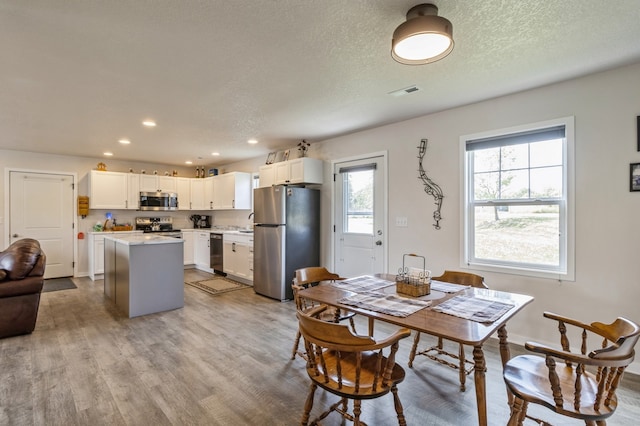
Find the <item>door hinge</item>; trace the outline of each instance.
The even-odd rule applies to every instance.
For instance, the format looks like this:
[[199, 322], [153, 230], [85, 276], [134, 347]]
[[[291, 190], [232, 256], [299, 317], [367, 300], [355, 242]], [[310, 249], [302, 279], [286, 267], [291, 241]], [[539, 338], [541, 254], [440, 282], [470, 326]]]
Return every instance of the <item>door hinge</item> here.
[[75, 267], [75, 261], [72, 261], [72, 267]]
[[73, 189], [75, 189], [75, 183], [71, 183], [72, 190]]
[[337, 226], [333, 225], [333, 230], [334, 234], [336, 231], [336, 227]]
[[333, 177], [333, 182], [336, 182], [336, 175], [334, 172]]
[[75, 225], [76, 224], [72, 223], [72, 229], [75, 229]]

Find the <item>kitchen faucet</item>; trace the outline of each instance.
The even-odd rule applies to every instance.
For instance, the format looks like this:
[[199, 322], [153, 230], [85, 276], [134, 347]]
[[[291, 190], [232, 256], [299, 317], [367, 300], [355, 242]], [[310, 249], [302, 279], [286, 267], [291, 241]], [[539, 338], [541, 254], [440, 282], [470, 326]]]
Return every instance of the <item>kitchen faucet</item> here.
[[254, 216], [254, 212], [251, 212], [248, 217], [248, 219], [251, 219], [252, 216]]

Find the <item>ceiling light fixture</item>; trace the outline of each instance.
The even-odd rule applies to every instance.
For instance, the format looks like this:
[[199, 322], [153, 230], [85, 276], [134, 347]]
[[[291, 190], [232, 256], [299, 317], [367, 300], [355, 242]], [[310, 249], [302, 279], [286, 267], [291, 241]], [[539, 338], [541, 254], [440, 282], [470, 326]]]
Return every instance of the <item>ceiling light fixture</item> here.
[[119, 142], [121, 144], [127, 145], [131, 143], [130, 140], [126, 139], [120, 139]]
[[193, 164], [192, 161], [185, 161], [185, 164], [189, 165]]
[[146, 120], [141, 123], [146, 127], [154, 127], [156, 126], [156, 122], [152, 120]]
[[220, 156], [220, 153], [218, 152], [212, 152], [211, 155], [214, 156]]
[[251, 139], [247, 141], [249, 142], [247, 143], [252, 144], [256, 144], [259, 142], [255, 139]]
[[106, 156], [113, 156], [113, 153], [111, 152], [104, 152], [103, 154]]
[[438, 8], [432, 4], [421, 4], [411, 8], [406, 15], [407, 21], [398, 26], [393, 34], [391, 55], [394, 60], [400, 63], [410, 65], [418, 65], [432, 63], [445, 57], [453, 50], [452, 25], [450, 21], [445, 18], [437, 16]]

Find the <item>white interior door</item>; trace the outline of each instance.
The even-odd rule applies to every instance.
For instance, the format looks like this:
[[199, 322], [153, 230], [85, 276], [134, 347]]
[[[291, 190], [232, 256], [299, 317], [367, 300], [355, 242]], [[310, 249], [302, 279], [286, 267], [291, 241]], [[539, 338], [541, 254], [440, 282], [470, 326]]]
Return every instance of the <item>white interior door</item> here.
[[72, 175], [9, 171], [10, 193], [9, 243], [25, 238], [32, 238], [38, 240], [47, 258], [45, 273], [45, 278], [73, 276], [74, 200], [73, 179]]
[[335, 184], [334, 193], [335, 219], [334, 262], [335, 272], [344, 277], [351, 277], [386, 272], [386, 189], [386, 164], [383, 156], [372, 157], [335, 163], [334, 168]]

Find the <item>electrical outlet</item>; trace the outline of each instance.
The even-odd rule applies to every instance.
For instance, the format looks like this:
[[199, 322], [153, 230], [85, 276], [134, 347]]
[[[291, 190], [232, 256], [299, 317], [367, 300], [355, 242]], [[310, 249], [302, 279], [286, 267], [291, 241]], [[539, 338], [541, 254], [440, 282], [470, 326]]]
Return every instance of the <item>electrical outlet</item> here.
[[407, 217], [396, 217], [396, 226], [399, 227], [408, 227], [408, 221]]

